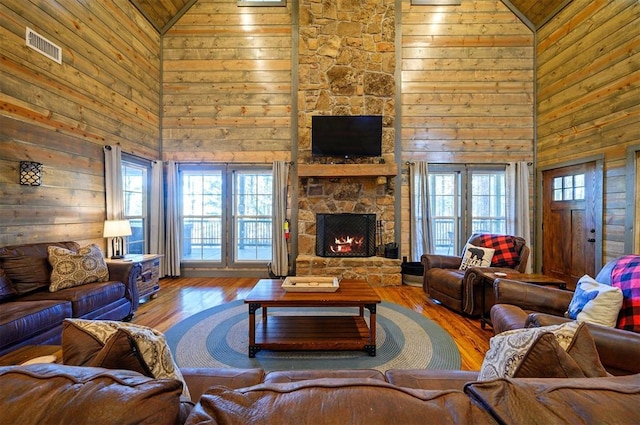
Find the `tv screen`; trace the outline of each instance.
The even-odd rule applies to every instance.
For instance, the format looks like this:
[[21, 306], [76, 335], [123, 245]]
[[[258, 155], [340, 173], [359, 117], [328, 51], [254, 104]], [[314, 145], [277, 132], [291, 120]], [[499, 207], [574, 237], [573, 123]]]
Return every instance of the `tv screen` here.
[[381, 156], [382, 146], [382, 116], [368, 116], [312, 116], [312, 132], [311, 137], [312, 155], [321, 156], [334, 156], [347, 158], [349, 157], [366, 156], [370, 157]]

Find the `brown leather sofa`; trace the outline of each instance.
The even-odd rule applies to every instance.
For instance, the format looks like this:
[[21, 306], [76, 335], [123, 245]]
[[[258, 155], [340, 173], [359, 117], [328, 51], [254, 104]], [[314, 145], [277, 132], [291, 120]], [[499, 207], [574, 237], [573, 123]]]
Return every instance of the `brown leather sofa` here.
[[[509, 330], [527, 327], [537, 327], [557, 324], [566, 322], [571, 319], [563, 317], [573, 297], [573, 292], [545, 286], [539, 286], [509, 279], [496, 279], [494, 283], [494, 291], [496, 304], [492, 307], [490, 312], [493, 329], [496, 334]], [[636, 360], [640, 358], [640, 334], [625, 330], [601, 326], [596, 324], [588, 323], [589, 329], [593, 337], [602, 363], [609, 373], [618, 375], [640, 373], [640, 363]], [[611, 273], [617, 260], [615, 259], [608, 262], [594, 279], [600, 283], [611, 285]]]
[[537, 424], [614, 423], [619, 425], [640, 423], [640, 375], [597, 378], [562, 379], [501, 379], [476, 383], [477, 372], [432, 370], [390, 370], [384, 373], [373, 370], [293, 371], [264, 372], [260, 369], [182, 369], [193, 401], [182, 399], [180, 381], [148, 378], [130, 371], [48, 364], [0, 367], [0, 408], [4, 422], [25, 424], [59, 423], [88, 424], [125, 424], [151, 423], [158, 425], [189, 424], [349, 424]]
[[80, 286], [49, 292], [51, 269], [48, 260], [48, 246], [56, 246], [76, 251], [81, 247], [75, 242], [51, 242], [9, 246], [0, 249], [0, 285], [3, 289], [0, 295], [0, 356], [25, 345], [51, 344], [58, 346], [61, 342], [62, 322], [66, 318], [129, 320], [137, 309], [139, 301], [136, 281], [141, 271], [139, 266], [135, 266], [130, 263], [108, 263], [110, 281], [84, 284]]
[[[472, 316], [479, 316], [482, 312], [482, 292], [479, 285], [484, 281], [476, 276], [475, 267], [469, 268], [463, 271], [459, 270], [462, 260], [462, 256], [423, 254], [420, 259], [424, 267], [423, 282], [423, 288], [429, 297], [455, 311]], [[515, 249], [518, 254], [518, 264], [512, 268], [491, 268], [496, 271], [511, 271], [516, 270], [521, 273], [525, 272], [530, 250], [523, 238], [514, 236]], [[470, 236], [467, 242], [477, 246], [481, 246], [480, 239], [483, 234], [477, 233]], [[488, 308], [493, 304], [493, 297], [491, 291], [488, 291], [485, 301]]]

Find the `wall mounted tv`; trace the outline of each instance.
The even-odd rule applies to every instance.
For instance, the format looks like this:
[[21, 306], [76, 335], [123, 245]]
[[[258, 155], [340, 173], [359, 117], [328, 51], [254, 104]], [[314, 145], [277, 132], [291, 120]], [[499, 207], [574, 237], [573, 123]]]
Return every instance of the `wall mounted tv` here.
[[345, 158], [352, 157], [372, 157], [381, 156], [382, 144], [382, 116], [365, 115], [355, 116], [323, 116], [317, 115], [312, 117], [311, 141], [312, 147], [312, 156], [332, 156]]

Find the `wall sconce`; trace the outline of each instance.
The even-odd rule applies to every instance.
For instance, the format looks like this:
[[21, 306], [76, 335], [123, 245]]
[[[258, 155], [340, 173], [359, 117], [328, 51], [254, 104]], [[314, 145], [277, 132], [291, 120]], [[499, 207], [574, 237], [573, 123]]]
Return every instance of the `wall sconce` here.
[[132, 233], [130, 224], [128, 220], [106, 220], [104, 223], [104, 228], [103, 237], [108, 238], [112, 238], [111, 242], [112, 246], [112, 254], [111, 259], [120, 259], [124, 258], [124, 237], [131, 235]]
[[37, 162], [29, 161], [20, 161], [20, 185], [36, 186], [40, 186], [42, 182], [42, 174], [43, 164]]
[[387, 177], [385, 176], [378, 176], [376, 180], [377, 185], [385, 185], [387, 182]]

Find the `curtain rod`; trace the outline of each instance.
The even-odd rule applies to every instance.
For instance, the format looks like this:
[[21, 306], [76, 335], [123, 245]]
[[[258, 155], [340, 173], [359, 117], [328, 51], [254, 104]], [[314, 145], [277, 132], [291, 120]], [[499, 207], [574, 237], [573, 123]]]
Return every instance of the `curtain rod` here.
[[[506, 165], [510, 165], [510, 163], [494, 163], [491, 164], [487, 163], [428, 163], [431, 165]], [[405, 165], [415, 165], [416, 161], [407, 161], [406, 160]], [[527, 162], [528, 167], [533, 165], [533, 163], [531, 162]]]
[[[154, 163], [157, 163], [158, 160], [146, 158], [139, 155], [133, 153], [129, 151], [123, 151], [128, 155], [130, 155], [139, 159], [147, 161]], [[113, 146], [109, 145], [105, 145], [104, 148], [108, 150], [111, 150]], [[118, 146], [120, 146], [119, 143]]]

